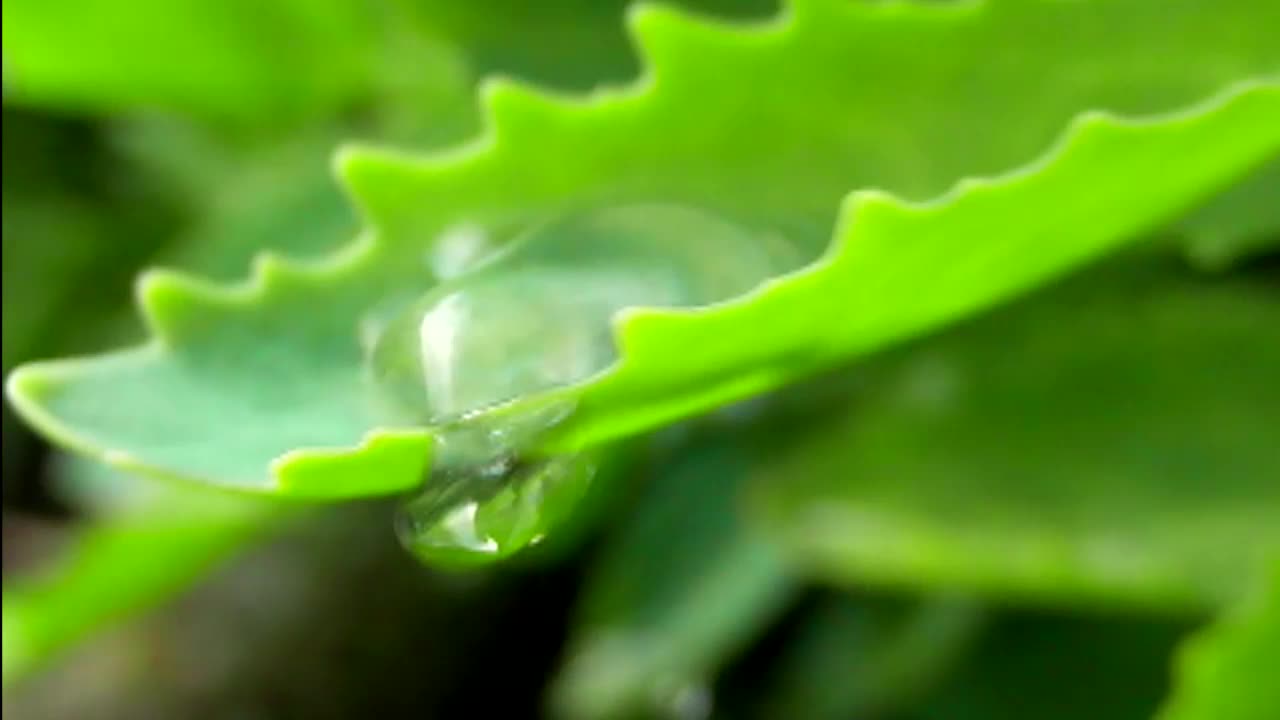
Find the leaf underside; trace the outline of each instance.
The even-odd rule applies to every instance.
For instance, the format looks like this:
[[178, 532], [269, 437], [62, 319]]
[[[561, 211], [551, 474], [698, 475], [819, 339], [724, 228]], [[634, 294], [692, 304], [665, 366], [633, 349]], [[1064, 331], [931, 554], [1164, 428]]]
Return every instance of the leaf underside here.
[[1180, 657], [1178, 686], [1159, 718], [1163, 720], [1265, 720], [1273, 717], [1280, 706], [1280, 688], [1275, 681], [1275, 670], [1280, 664], [1280, 563], [1273, 563], [1270, 575], [1242, 605], [1185, 645]]

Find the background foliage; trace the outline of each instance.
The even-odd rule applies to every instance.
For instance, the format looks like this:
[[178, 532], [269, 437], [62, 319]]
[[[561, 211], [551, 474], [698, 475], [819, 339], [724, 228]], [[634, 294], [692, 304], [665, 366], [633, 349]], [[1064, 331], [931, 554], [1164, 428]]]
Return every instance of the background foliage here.
[[[1280, 664], [1273, 565], [1280, 550], [1279, 382], [1280, 60], [1273, 37], [1280, 11], [1268, 0], [1031, 2], [696, 2], [628, 8], [626, 2], [212, 1], [12, 0], [4, 4], [3, 365], [14, 401], [44, 434], [90, 458], [50, 449], [4, 408], [4, 710], [21, 717], [427, 716], [940, 718], [1065, 717], [1269, 718], [1278, 704], [1265, 669]], [[356, 411], [351, 318], [389, 288], [429, 286], [416, 261], [444, 229], [469, 221], [501, 241], [527, 222], [576, 207], [653, 198], [688, 203], [792, 239], [812, 267], [717, 309], [636, 314], [617, 330], [628, 360], [618, 373], [573, 391], [582, 409], [554, 443], [606, 446], [607, 465], [574, 518], [545, 544], [501, 564], [460, 574], [423, 567], [394, 543], [389, 495], [417, 482], [425, 435], [382, 431]], [[146, 342], [157, 331], [162, 345], [9, 375], [20, 363]], [[152, 264], [199, 276], [150, 275], [138, 285], [145, 323], [130, 304], [132, 278]], [[224, 290], [252, 274], [260, 293]]]

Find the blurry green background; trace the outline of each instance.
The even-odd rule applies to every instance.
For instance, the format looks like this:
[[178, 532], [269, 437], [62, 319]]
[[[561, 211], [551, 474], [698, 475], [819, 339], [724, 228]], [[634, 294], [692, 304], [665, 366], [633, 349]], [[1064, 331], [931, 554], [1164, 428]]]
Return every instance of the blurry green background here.
[[[129, 513], [146, 506], [98, 468], [52, 451], [3, 410], [4, 576], [43, 609], [28, 647], [9, 640], [11, 614], [6, 599], [5, 664], [32, 664], [4, 692], [6, 718], [261, 718], [534, 716], [725, 718], [1136, 718], [1149, 716], [1169, 690], [1172, 648], [1208, 617], [1199, 611], [1083, 602], [1080, 608], [813, 585], [793, 579], [780, 557], [741, 523], [742, 480], [757, 476], [762, 451], [797, 458], [772, 469], [779, 487], [819, 485], [830, 462], [850, 463], [869, 477], [905, 476], [872, 492], [891, 507], [912, 493], [928, 495], [939, 516], [958, 506], [1018, 539], [1030, 516], [1077, 530], [1143, 525], [1178, 535], [1180, 507], [1206, 490], [1188, 478], [1174, 500], [1164, 487], [1117, 490], [1105, 480], [1112, 469], [1153, 464], [1166, 472], [1207, 457], [1229, 458], [1236, 476], [1277, 477], [1278, 459], [1257, 441], [1260, 420], [1276, 419], [1274, 336], [1252, 363], [1239, 360], [1249, 333], [1275, 333], [1280, 286], [1273, 225], [1230, 229], [1260, 250], [1213, 274], [1197, 268], [1166, 237], [1021, 303], [849, 370], [825, 376], [734, 414], [669, 430], [628, 454], [576, 543], [495, 569], [455, 576], [424, 569], [396, 545], [386, 502], [355, 503], [305, 515], [260, 537], [253, 520], [153, 526]], [[100, 350], [142, 339], [130, 299], [134, 274], [154, 263], [225, 280], [243, 278], [254, 254], [269, 248], [297, 257], [316, 256], [354, 237], [359, 223], [329, 171], [332, 151], [341, 141], [372, 140], [423, 150], [463, 141], [479, 130], [473, 91], [480, 78], [500, 73], [564, 91], [625, 82], [638, 72], [618, 0], [532, 3], [449, 0], [136, 0], [10, 0], [4, 4], [3, 215], [3, 370], [32, 359]], [[1276, 199], [1273, 167], [1236, 201], [1246, 209], [1198, 216], [1207, 237]], [[806, 427], [855, 422], [869, 437], [844, 460], [841, 448], [806, 446]], [[682, 2], [716, 17], [763, 18], [777, 11], [772, 2]], [[973, 478], [1028, 470], [1049, 469], [1040, 483], [988, 486]], [[1205, 454], [1170, 458], [1185, 438], [1213, 435]], [[1208, 380], [1233, 373], [1227, 388]]]

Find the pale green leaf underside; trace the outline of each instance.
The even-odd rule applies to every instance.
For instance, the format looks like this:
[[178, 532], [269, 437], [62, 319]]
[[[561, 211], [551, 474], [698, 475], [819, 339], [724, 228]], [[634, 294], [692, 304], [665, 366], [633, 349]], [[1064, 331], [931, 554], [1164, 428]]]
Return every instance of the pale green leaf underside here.
[[1280, 564], [1275, 564], [1268, 578], [1242, 606], [1185, 646], [1181, 656], [1178, 685], [1159, 720], [1271, 720], [1280, 708], [1280, 686], [1276, 682], [1276, 672], [1280, 665]]
[[775, 466], [761, 473], [756, 501], [759, 517], [793, 562], [815, 577], [844, 584], [963, 589], [1003, 598], [1057, 604], [1099, 602], [1183, 608], [1230, 603], [1253, 582], [1266, 557], [1280, 548], [1280, 454], [1274, 429], [1280, 426], [1280, 299], [1271, 283], [1251, 278], [1212, 282], [1144, 260], [1148, 263], [1083, 274], [1064, 284], [858, 368], [858, 386], [843, 417], [822, 419], [798, 444], [778, 449]]
[[[1101, 253], [1225, 186], [1280, 149], [1280, 90], [1272, 83], [1239, 86], [1209, 103], [1185, 109], [1238, 80], [1274, 74], [1280, 57], [1265, 29], [1278, 8], [1268, 3], [1116, 0], [1104, 3], [972, 3], [923, 5], [799, 2], [778, 22], [758, 28], [727, 28], [647, 8], [630, 16], [649, 73], [636, 88], [579, 101], [555, 100], [506, 84], [493, 84], [484, 95], [490, 131], [479, 144], [425, 160], [371, 151], [350, 151], [342, 166], [375, 231], [326, 262], [303, 268], [265, 257], [247, 285], [231, 290], [168, 274], [149, 274], [139, 287], [155, 340], [145, 347], [97, 358], [36, 365], [11, 376], [10, 395], [29, 420], [66, 444], [125, 468], [267, 491], [334, 497], [397, 491], [419, 481], [430, 439], [425, 430], [380, 430], [362, 371], [358, 319], [389, 292], [425, 290], [433, 282], [418, 260], [442, 230], [467, 221], [499, 235], [556, 211], [586, 204], [658, 200], [692, 204], [786, 233], [818, 254], [837, 221], [836, 237], [823, 261], [737, 302], [691, 312], [638, 312], [623, 318], [618, 331], [623, 360], [612, 371], [573, 392], [581, 408], [555, 442], [589, 444], [634, 432], [790, 381], [802, 372], [881, 346], [988, 305]], [[1023, 170], [989, 182], [967, 182], [929, 205], [910, 205], [878, 192], [846, 195], [851, 188], [880, 187], [915, 198], [936, 194], [960, 177], [1008, 170], [1043, 152], [1077, 118], [1050, 154]], [[1135, 122], [1079, 113], [1092, 107], [1139, 115], [1181, 110]], [[1195, 72], [1150, 61], [1175, 50]]]

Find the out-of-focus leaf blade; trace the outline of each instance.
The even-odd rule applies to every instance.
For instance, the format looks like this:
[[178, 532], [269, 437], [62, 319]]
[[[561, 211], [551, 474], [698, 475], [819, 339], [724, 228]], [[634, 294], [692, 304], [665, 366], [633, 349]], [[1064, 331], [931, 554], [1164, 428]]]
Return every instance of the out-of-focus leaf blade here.
[[266, 4], [245, 0], [155, 0], [124, 5], [108, 0], [14, 0], [3, 5], [3, 46], [6, 93], [25, 103], [111, 112], [138, 107], [174, 110], [217, 120], [268, 124], [321, 114], [353, 99], [371, 72], [374, 19], [369, 5], [343, 0], [284, 0]]
[[1269, 247], [1280, 247], [1280, 155], [1260, 168], [1238, 185], [1210, 202], [1179, 223], [1177, 231], [1186, 235], [1187, 251], [1191, 259], [1199, 265], [1209, 269], [1222, 269]]
[[656, 711], [702, 692], [723, 663], [752, 639], [783, 608], [794, 587], [774, 548], [739, 524], [737, 496], [751, 464], [751, 451], [722, 440], [693, 448], [654, 479], [594, 565], [568, 649], [569, 656], [552, 690], [552, 703], [558, 714], [567, 718], [596, 719], [623, 717], [646, 708]]
[[756, 499], [760, 516], [794, 561], [826, 580], [926, 588], [964, 588], [1002, 597], [1053, 603], [1114, 602], [1173, 607], [1213, 605], [1232, 600], [1251, 583], [1262, 558], [1280, 545], [1280, 485], [1275, 482], [1280, 456], [1274, 429], [1280, 426], [1280, 332], [1280, 298], [1273, 285], [1253, 277], [1212, 282], [1154, 263], [1133, 264], [1082, 277], [856, 369], [860, 385], [845, 416], [812, 428], [809, 436], [780, 452], [774, 473], [787, 482], [761, 482]]
[[778, 662], [758, 711], [751, 718], [805, 718], [809, 720], [843, 720], [848, 718], [881, 717], [913, 703], [962, 662], [984, 624], [985, 612], [970, 599], [952, 596], [926, 596], [916, 600], [857, 597], [828, 599], [815, 610]]
[[1258, 591], [1218, 623], [1194, 638], [1181, 652], [1177, 688], [1160, 716], [1160, 720], [1270, 720], [1280, 709], [1280, 685], [1276, 681], [1276, 669], [1280, 667], [1280, 563], [1273, 563], [1272, 571]]
[[125, 616], [153, 606], [191, 584], [219, 562], [262, 533], [266, 515], [279, 512], [254, 500], [250, 505], [241, 500], [237, 508], [224, 503], [215, 512], [207, 508], [175, 515], [172, 507], [158, 508], [171, 514], [152, 513], [127, 520], [105, 521], [82, 528], [50, 565], [12, 580], [7, 578], [3, 592], [3, 676], [5, 685], [35, 670], [58, 653], [93, 632]]
[[1076, 720], [1087, 717], [1099, 720], [1132, 720], [1151, 717], [1167, 687], [1168, 656], [1186, 629], [1185, 624], [1132, 616], [1060, 616], [1021, 612], [998, 617], [987, 634], [939, 688], [919, 698], [918, 707], [901, 715], [909, 720]]

